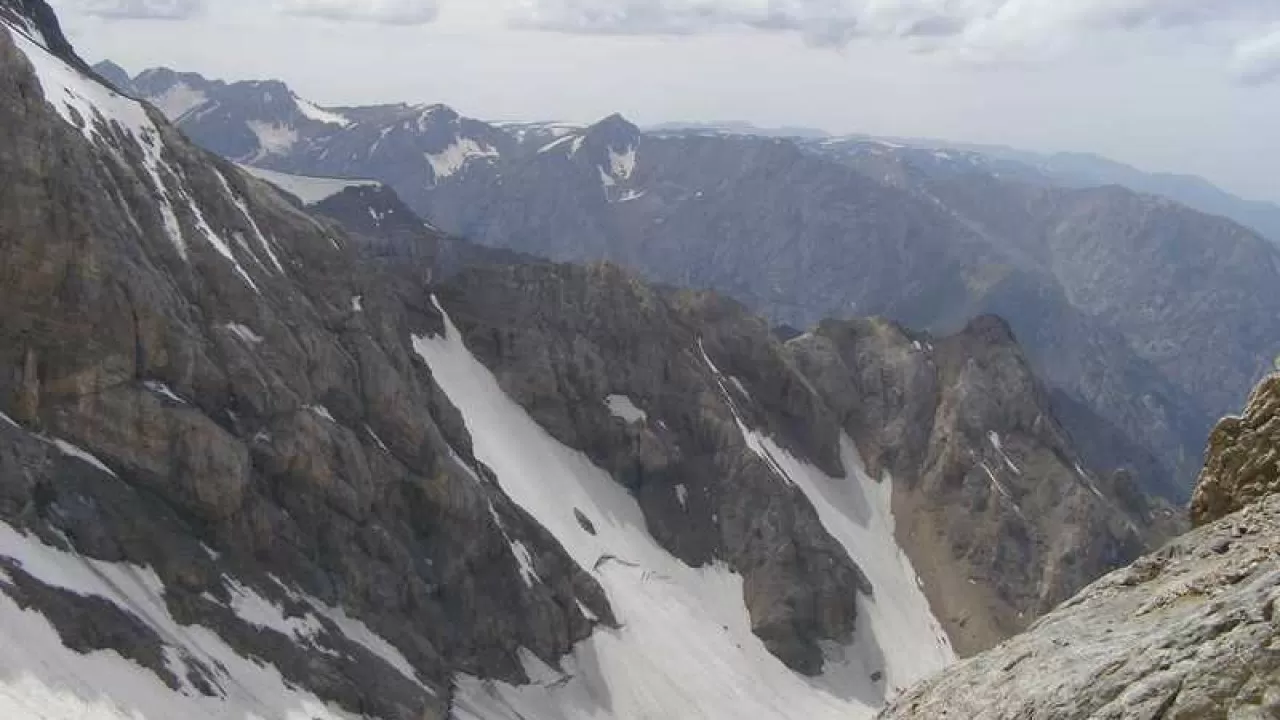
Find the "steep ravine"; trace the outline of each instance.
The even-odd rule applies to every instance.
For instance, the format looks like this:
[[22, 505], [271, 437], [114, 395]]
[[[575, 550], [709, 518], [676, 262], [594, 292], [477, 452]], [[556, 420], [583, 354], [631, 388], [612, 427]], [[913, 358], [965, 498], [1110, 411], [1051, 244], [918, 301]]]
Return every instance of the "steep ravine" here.
[[1280, 499], [1275, 458], [1280, 449], [1274, 430], [1280, 419], [1280, 387], [1273, 376], [1257, 387], [1242, 417], [1224, 419], [1211, 437], [1192, 512], [1199, 527], [1128, 567], [1104, 577], [1032, 625], [1027, 632], [954, 667], [908, 692], [880, 716], [884, 720], [915, 718], [1033, 718], [1053, 720], [1096, 718], [1184, 718], [1198, 720], [1225, 720], [1280, 717]]

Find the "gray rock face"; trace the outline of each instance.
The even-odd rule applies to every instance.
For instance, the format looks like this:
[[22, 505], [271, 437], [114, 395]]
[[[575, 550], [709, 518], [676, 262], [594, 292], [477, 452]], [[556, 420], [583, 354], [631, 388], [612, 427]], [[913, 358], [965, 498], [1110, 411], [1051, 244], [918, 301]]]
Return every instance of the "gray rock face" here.
[[[721, 291], [778, 322], [804, 327], [830, 316], [875, 315], [945, 334], [981, 314], [1007, 318], [1054, 397], [1064, 423], [1092, 466], [1129, 469], [1145, 488], [1180, 502], [1189, 495], [1204, 435], [1271, 363], [1280, 331], [1280, 256], [1274, 246], [1238, 225], [1116, 187], [1066, 189], [1054, 186], [1056, 176], [994, 154], [950, 153], [839, 139], [792, 140], [699, 130], [644, 133], [617, 116], [585, 129], [545, 125], [489, 126], [441, 108], [348, 108], [338, 112], [360, 123], [352, 126], [298, 119], [297, 100], [284, 109], [267, 107], [256, 84], [236, 83], [179, 124], [200, 143], [226, 155], [291, 172], [342, 177], [376, 177], [398, 190], [409, 206], [445, 230], [489, 245], [561, 261], [613, 261], [656, 281]], [[266, 151], [250, 129], [268, 121], [297, 135], [297, 142]]]
[[[676, 555], [695, 565], [722, 559], [761, 589], [747, 601], [761, 637], [778, 638], [777, 631], [760, 628], [761, 620], [785, 605], [822, 608], [834, 578], [793, 575], [802, 567], [827, 567], [829, 548], [814, 539], [814, 518], [807, 513], [781, 514], [768, 468], [744, 446], [734, 415], [780, 439], [796, 454], [839, 476], [838, 433], [846, 430], [859, 446], [872, 474], [893, 473], [898, 537], [921, 575], [931, 603], [960, 653], [978, 652], [1009, 636], [1104, 572], [1122, 565], [1181, 527], [1167, 507], [1152, 504], [1122, 480], [1088, 474], [1005, 324], [986, 317], [952, 338], [914, 337], [885, 320], [831, 322], [784, 345], [738, 305], [702, 292], [654, 292], [611, 267], [541, 266], [465, 271], [442, 288], [441, 296], [472, 349], [493, 369], [503, 387], [559, 440], [584, 451], [636, 493], [654, 536]], [[805, 639], [836, 638], [841, 627], [815, 622], [821, 614], [791, 616], [786, 646], [802, 647]], [[631, 397], [648, 418], [638, 425], [612, 419], [602, 399], [612, 394]], [[717, 369], [734, 379], [723, 390], [701, 355], [703, 349]], [[679, 504], [677, 486], [687, 488], [689, 507]]]
[[[673, 302], [612, 266], [529, 265], [465, 271], [442, 287], [439, 295], [473, 351], [492, 368], [506, 391], [558, 440], [583, 451], [632, 491], [644, 511], [650, 533], [677, 557], [697, 567], [721, 560], [743, 575], [754, 630], [773, 652], [798, 671], [814, 675], [823, 668], [820, 640], [850, 641], [855, 623], [854, 597], [867, 581], [825, 530], [800, 491], [781, 483], [769, 466], [746, 446], [734, 414], [700, 348], [725, 372], [742, 375], [745, 391], [771, 401], [771, 406], [755, 406], [747, 396], [734, 398], [761, 417], [782, 417], [791, 392], [791, 415], [801, 421], [779, 426], [792, 429], [791, 442], [806, 457], [828, 458], [834, 474], [842, 474], [835, 451], [835, 427], [816, 400], [788, 368], [764, 323], [714, 298], [687, 295]], [[604, 400], [611, 395], [630, 397], [648, 417], [640, 424], [614, 418]]]
[[920, 574], [933, 607], [962, 655], [983, 650], [1014, 633], [1097, 576], [1136, 557], [1145, 546], [1175, 533], [1181, 524], [1166, 505], [1150, 505], [1121, 480], [1089, 474], [1052, 412], [1050, 401], [1003, 320], [983, 316], [956, 335], [940, 339], [912, 334], [882, 319], [824, 323], [814, 332], [789, 341], [785, 348], [822, 397], [828, 398], [841, 424], [857, 442], [870, 471], [901, 479], [894, 485], [898, 535]]
[[1263, 381], [1253, 393], [1242, 416], [1227, 418], [1221, 421], [1210, 437], [1205, 466], [1191, 504], [1191, 518], [1197, 525], [1211, 522], [1229, 513], [1234, 512], [1265, 496], [1280, 493], [1280, 376], [1272, 375]]
[[1049, 720], [1088, 718], [1197, 718], [1223, 720], [1230, 718], [1272, 718], [1280, 715], [1280, 606], [1280, 497], [1270, 496], [1258, 504], [1198, 529], [1124, 569], [1105, 577], [1036, 623], [1029, 630], [989, 652], [966, 661], [907, 693], [880, 716], [884, 718], [1041, 718]]
[[[410, 346], [411, 330], [432, 322], [362, 268], [357, 244], [335, 225], [302, 213], [274, 191], [192, 146], [155, 115], [141, 131], [79, 115], [84, 132], [58, 117], [7, 28], [0, 31], [0, 253], [7, 259], [0, 271], [0, 433], [0, 521], [53, 547], [103, 561], [149, 567], [157, 574], [171, 616], [210, 629], [242, 654], [279, 667], [288, 681], [348, 710], [388, 718], [442, 717], [455, 672], [522, 681], [521, 648], [553, 662], [590, 633], [596, 622], [611, 623], [610, 607], [596, 583], [491, 482], [476, 482], [466, 430]], [[287, 605], [286, 589], [341, 608], [390, 641], [413, 665], [418, 677], [408, 677], [330, 627], [321, 653], [277, 632], [257, 631], [229, 609], [232, 582]], [[154, 666], [155, 640], [115, 610], [69, 596], [9, 569], [19, 580], [0, 588], [22, 606], [39, 603], [71, 648], [115, 647], [146, 666]], [[538, 551], [530, 558], [543, 582], [526, 586], [511, 547], [515, 539]], [[54, 440], [91, 451], [111, 473], [60, 453]], [[53, 37], [56, 26], [40, 27], [40, 36]]]
[[1276, 378], [1272, 376], [1257, 388], [1243, 417], [1225, 419], [1210, 440], [1204, 472], [1191, 509], [1198, 528], [1127, 567], [1100, 580], [1037, 621], [1026, 632], [914, 688], [882, 713], [881, 718], [1044, 718], [1048, 720], [1083, 718], [1268, 718], [1280, 716], [1280, 619], [1280, 496], [1275, 481]]

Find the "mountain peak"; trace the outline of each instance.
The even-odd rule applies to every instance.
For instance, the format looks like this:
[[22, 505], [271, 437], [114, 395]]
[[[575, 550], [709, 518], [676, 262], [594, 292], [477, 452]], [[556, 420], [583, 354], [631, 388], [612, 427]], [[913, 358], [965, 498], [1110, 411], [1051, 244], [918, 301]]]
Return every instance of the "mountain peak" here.
[[121, 92], [132, 93], [133, 85], [130, 74], [121, 66], [110, 60], [104, 60], [92, 66], [93, 71]]
[[23, 32], [65, 62], [82, 71], [90, 71], [88, 64], [79, 57], [63, 33], [55, 12], [44, 0], [0, 0], [0, 19]]

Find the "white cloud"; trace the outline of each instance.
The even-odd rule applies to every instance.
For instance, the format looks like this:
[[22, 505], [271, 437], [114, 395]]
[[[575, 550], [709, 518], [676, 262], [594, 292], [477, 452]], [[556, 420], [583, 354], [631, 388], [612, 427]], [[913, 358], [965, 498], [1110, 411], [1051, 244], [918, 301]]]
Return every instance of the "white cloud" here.
[[351, 21], [370, 22], [392, 25], [418, 25], [433, 22], [439, 14], [439, 6], [436, 0], [276, 0], [275, 8], [288, 14], [317, 17], [337, 21]]
[[1031, 46], [1047, 42], [1056, 44], [1100, 30], [1132, 31], [1173, 29], [1224, 23], [1247, 25], [1268, 20], [1280, 20], [1280, 1], [1274, 0], [513, 0], [512, 21], [519, 26], [566, 32], [613, 34], [694, 34], [738, 27], [797, 33], [816, 44], [844, 45], [859, 37], [923, 38], [928, 48], [1000, 44]]
[[1249, 84], [1260, 84], [1280, 80], [1280, 25], [1269, 33], [1241, 43], [1236, 48], [1233, 60], [1233, 67], [1238, 78]]
[[200, 13], [203, 9], [203, 0], [79, 0], [76, 4], [81, 12], [87, 15], [111, 19], [166, 19], [177, 20], [190, 18]]

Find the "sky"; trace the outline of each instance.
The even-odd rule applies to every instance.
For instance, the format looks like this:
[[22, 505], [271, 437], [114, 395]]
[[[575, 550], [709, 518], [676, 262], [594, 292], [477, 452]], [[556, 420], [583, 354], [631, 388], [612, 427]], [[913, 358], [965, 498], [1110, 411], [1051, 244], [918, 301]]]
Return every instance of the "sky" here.
[[557, 120], [588, 122], [618, 111], [641, 126], [671, 121], [747, 121], [763, 126], [801, 126], [853, 133], [999, 144], [1033, 150], [1092, 152], [1148, 170], [1197, 174], [1243, 197], [1280, 201], [1280, 0], [50, 0], [82, 55], [88, 60], [113, 59], [131, 72], [160, 65], [228, 80], [276, 78], [289, 83], [298, 94], [325, 105], [439, 101], [484, 121]]

